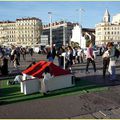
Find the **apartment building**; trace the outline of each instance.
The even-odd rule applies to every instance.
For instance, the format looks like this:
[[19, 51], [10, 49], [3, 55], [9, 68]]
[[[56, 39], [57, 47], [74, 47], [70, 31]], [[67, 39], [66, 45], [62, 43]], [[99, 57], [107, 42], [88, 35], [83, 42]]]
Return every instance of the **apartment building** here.
[[15, 22], [11, 21], [3, 21], [1, 22], [0, 23], [0, 44], [4, 44], [11, 43], [9, 44], [13, 43], [17, 43], [15, 42], [16, 40], [16, 31]]
[[24, 46], [30, 46], [40, 43], [40, 38], [42, 30], [42, 23], [40, 19], [33, 17], [31, 18], [26, 18], [16, 19], [16, 21], [15, 22], [9, 21], [4, 21], [0, 22], [0, 44], [13, 44], [21, 46], [21, 45]]
[[[65, 43], [69, 44], [68, 43], [70, 42], [72, 35], [72, 30], [75, 25], [79, 23], [74, 23], [62, 21], [59, 22], [56, 22], [52, 23], [52, 43], [58, 45], [56, 46], [60, 46], [64, 43], [63, 42], [65, 36]], [[50, 24], [47, 25], [43, 25], [43, 33], [42, 31], [43, 35], [48, 35], [48, 40], [50, 44]]]
[[96, 41], [96, 45], [106, 44], [111, 41], [117, 44], [118, 43], [120, 42], [120, 15], [118, 14], [114, 16], [113, 15], [113, 19], [111, 23], [110, 20], [110, 14], [108, 10], [106, 10], [104, 15], [103, 17], [103, 21], [100, 23], [96, 24], [95, 32], [96, 38], [95, 43]]

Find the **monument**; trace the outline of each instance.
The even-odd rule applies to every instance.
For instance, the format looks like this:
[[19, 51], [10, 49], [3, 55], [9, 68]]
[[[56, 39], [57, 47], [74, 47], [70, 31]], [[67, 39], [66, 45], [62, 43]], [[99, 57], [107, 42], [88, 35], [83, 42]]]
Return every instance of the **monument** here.
[[81, 48], [86, 48], [86, 40], [84, 36], [82, 36], [82, 26], [81, 25], [78, 25], [74, 26], [74, 27], [72, 31], [72, 36], [71, 41], [76, 42], [78, 43]]

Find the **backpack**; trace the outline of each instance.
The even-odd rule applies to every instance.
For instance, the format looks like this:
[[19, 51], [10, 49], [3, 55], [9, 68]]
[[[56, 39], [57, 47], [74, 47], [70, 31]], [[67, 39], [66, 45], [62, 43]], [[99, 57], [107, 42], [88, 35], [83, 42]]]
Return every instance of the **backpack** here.
[[116, 47], [115, 52], [115, 57], [119, 58], [120, 52]]

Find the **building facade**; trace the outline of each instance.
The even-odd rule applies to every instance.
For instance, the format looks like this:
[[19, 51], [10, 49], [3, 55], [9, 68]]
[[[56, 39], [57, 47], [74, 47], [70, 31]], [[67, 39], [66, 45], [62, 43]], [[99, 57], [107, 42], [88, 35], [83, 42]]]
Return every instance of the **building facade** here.
[[0, 22], [0, 44], [4, 44], [11, 43], [9, 44], [14, 43], [16, 42], [16, 31], [15, 22], [11, 21], [2, 21], [4, 22]]
[[120, 13], [114, 16], [113, 17], [112, 23], [116, 24], [120, 24]]
[[33, 17], [32, 18], [28, 18], [16, 19], [16, 21], [14, 22], [10, 21], [6, 21], [0, 22], [0, 44], [6, 44], [6, 42], [9, 44], [13, 44], [21, 46], [21, 45], [28, 46], [32, 46], [32, 45], [40, 43], [40, 38], [42, 30], [42, 23], [40, 19]]
[[95, 42], [97, 46], [98, 44], [98, 46], [104, 44], [106, 44], [111, 41], [117, 44], [119, 41], [120, 43], [120, 15], [113, 16], [113, 19], [111, 23], [110, 20], [110, 15], [108, 11], [109, 10], [106, 10], [104, 15], [103, 17], [103, 21], [100, 23], [96, 25], [95, 32], [96, 38]]
[[[79, 24], [78, 23], [74, 23], [61, 21], [62, 22], [56, 22], [52, 23], [52, 40], [53, 44], [57, 44], [55, 45], [60, 46], [64, 43], [64, 36], [65, 38], [65, 42], [66, 44], [70, 44], [72, 36], [72, 31], [75, 26]], [[82, 33], [84, 37], [85, 35], [85, 38], [89, 38], [88, 39], [93, 41], [94, 44], [95, 38], [95, 29], [86, 28], [82, 28]], [[50, 43], [50, 24], [48, 25], [43, 25], [43, 35], [48, 35], [48, 40], [49, 42], [47, 43]]]
[[48, 45], [48, 35], [41, 35], [41, 43], [40, 41], [41, 46], [45, 46]]
[[[68, 44], [69, 43], [72, 36], [72, 31], [73, 27], [78, 23], [74, 23], [61, 21], [60, 22], [56, 22], [52, 23], [52, 43], [58, 45], [56, 46], [61, 46], [63, 43], [65, 38], [65, 43]], [[50, 24], [46, 25], [43, 25], [43, 35], [48, 35], [48, 40], [50, 44]]]

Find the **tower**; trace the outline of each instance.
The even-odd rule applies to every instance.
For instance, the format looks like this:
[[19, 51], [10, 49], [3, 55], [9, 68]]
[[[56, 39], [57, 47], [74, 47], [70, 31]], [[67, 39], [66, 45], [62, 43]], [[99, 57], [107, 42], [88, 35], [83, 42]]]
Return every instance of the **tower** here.
[[106, 9], [105, 13], [103, 17], [103, 22], [107, 23], [110, 22], [110, 15], [107, 9]]

